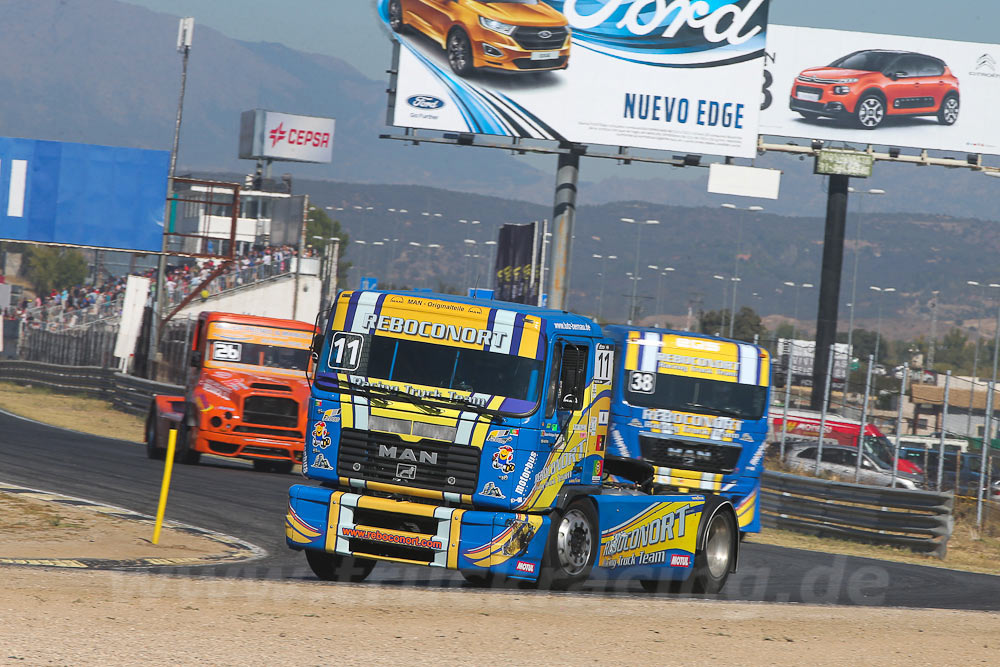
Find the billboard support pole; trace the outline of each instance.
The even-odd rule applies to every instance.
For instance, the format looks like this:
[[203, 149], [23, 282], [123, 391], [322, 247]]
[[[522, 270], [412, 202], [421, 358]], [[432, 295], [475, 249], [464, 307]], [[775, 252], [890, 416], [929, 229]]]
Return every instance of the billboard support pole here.
[[821, 409], [823, 401], [822, 388], [826, 386], [827, 361], [836, 339], [840, 285], [841, 281], [848, 198], [849, 176], [834, 173], [829, 180], [827, 210], [818, 308], [810, 406], [813, 411]]
[[568, 280], [568, 269], [570, 261], [572, 236], [576, 210], [577, 186], [579, 171], [579, 151], [576, 146], [570, 146], [568, 151], [559, 153], [556, 180], [553, 219], [554, 226], [552, 260], [549, 294], [549, 308], [560, 310], [567, 308]]

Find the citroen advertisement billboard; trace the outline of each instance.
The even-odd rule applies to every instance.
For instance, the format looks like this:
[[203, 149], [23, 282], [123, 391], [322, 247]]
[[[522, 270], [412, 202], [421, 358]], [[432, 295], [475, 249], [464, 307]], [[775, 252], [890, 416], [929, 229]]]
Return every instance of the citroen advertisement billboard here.
[[1000, 130], [995, 119], [1000, 99], [1000, 45], [774, 25], [768, 31], [764, 108], [760, 123], [761, 134], [890, 146], [1000, 154]]
[[374, 0], [381, 20], [400, 42], [396, 99], [391, 122], [398, 127], [747, 157], [755, 156], [769, 0], [462, 0]]

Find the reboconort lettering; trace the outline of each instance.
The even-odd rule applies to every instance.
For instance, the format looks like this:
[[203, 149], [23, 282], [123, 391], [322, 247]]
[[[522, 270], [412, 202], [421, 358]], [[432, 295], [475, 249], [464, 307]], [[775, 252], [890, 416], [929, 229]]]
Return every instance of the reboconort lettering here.
[[507, 336], [507, 332], [449, 325], [439, 322], [433, 322], [382, 315], [368, 314], [362, 322], [362, 327], [368, 329], [375, 328], [376, 330], [442, 340], [449, 340], [468, 344], [481, 345], [501, 346]]
[[670, 423], [701, 427], [706, 427], [737, 431], [742, 430], [743, 420], [735, 419], [729, 417], [700, 415], [659, 409], [643, 409], [642, 419], [646, 421], [655, 421], [663, 423]]

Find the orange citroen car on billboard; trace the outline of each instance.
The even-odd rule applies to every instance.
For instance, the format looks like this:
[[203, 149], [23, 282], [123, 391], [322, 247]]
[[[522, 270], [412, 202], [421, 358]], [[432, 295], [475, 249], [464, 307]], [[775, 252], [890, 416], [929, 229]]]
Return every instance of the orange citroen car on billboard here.
[[570, 46], [570, 29], [565, 15], [539, 0], [390, 0], [388, 10], [390, 27], [399, 34], [412, 28], [432, 39], [445, 49], [450, 67], [458, 76], [465, 76], [480, 68], [514, 71], [532, 71], [564, 69], [568, 66]]
[[811, 68], [802, 71], [793, 83], [790, 98], [790, 108], [810, 120], [823, 116], [851, 120], [858, 127], [871, 130], [880, 126], [887, 117], [912, 116], [936, 116], [939, 124], [952, 125], [958, 118], [960, 106], [959, 82], [942, 59], [914, 52], [885, 50], [862, 50], [840, 58], [828, 66]]

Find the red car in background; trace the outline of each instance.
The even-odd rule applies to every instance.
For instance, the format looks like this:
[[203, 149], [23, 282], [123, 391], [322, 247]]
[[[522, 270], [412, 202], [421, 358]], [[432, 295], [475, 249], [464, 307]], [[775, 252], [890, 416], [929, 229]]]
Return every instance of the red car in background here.
[[855, 52], [838, 59], [828, 66], [803, 70], [793, 82], [789, 107], [811, 121], [821, 116], [851, 120], [860, 128], [871, 130], [880, 126], [887, 117], [912, 116], [936, 116], [940, 124], [953, 125], [958, 118], [960, 106], [959, 82], [942, 59], [908, 51], [866, 50]]

